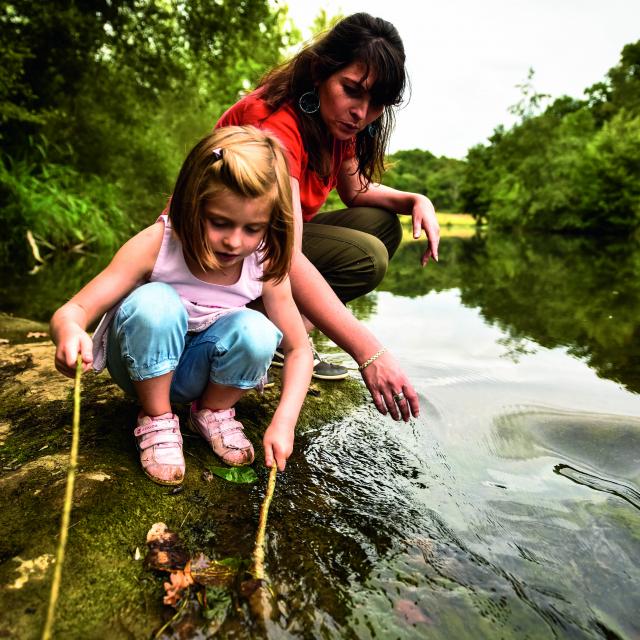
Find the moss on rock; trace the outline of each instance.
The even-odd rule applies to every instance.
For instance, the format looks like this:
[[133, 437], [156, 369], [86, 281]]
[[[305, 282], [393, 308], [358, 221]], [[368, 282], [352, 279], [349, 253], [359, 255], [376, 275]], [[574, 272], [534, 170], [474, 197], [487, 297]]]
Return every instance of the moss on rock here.
[[[143, 568], [145, 534], [154, 522], [163, 521], [180, 534], [192, 551], [206, 546], [211, 554], [248, 556], [255, 531], [254, 522], [266, 477], [261, 448], [256, 446], [258, 485], [235, 485], [203, 473], [209, 464], [219, 464], [200, 438], [184, 432], [187, 473], [180, 489], [155, 485], [142, 474], [132, 434], [137, 408], [106, 375], [86, 374], [83, 379], [80, 455], [61, 591], [56, 618], [56, 638], [148, 638], [168, 614], [162, 603], [162, 579]], [[56, 372], [53, 365], [54, 348], [46, 338], [46, 325], [0, 315], [0, 587], [3, 603], [0, 637], [27, 639], [40, 637], [45, 618], [56, 548], [71, 437], [72, 382]], [[362, 383], [352, 378], [341, 383], [316, 383], [302, 410], [298, 428], [316, 427], [340, 418], [364, 401]], [[258, 443], [279, 398], [278, 384], [261, 396], [250, 392], [236, 407], [252, 441]], [[186, 407], [177, 408], [184, 424]]]

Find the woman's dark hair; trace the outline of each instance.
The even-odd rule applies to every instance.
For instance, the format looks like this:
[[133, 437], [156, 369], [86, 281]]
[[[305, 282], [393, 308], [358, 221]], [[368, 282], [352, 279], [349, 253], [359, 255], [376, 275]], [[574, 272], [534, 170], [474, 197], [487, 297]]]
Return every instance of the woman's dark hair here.
[[395, 27], [389, 22], [365, 13], [356, 13], [341, 20], [330, 30], [321, 35], [290, 60], [271, 71], [261, 81], [262, 97], [272, 109], [276, 109], [288, 102], [300, 113], [300, 128], [305, 148], [309, 155], [309, 167], [325, 178], [330, 174], [332, 156], [329, 135], [319, 115], [310, 116], [301, 112], [298, 103], [300, 96], [314, 88], [335, 73], [356, 62], [365, 66], [365, 77], [371, 72], [375, 74], [375, 82], [370, 90], [372, 105], [385, 107], [382, 114], [374, 123], [375, 133], [373, 137], [366, 129], [356, 135], [355, 148], [357, 167], [363, 188], [384, 172], [384, 156], [394, 123], [393, 107], [401, 104], [407, 81], [403, 43]]

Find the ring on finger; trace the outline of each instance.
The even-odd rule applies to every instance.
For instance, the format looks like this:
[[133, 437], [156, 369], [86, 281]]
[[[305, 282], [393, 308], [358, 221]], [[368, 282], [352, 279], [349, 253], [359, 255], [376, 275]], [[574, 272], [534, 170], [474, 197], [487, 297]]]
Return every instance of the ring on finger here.
[[403, 392], [401, 391], [398, 393], [394, 393], [392, 397], [396, 402], [397, 403], [401, 402], [401, 401], [405, 400], [405, 396]]

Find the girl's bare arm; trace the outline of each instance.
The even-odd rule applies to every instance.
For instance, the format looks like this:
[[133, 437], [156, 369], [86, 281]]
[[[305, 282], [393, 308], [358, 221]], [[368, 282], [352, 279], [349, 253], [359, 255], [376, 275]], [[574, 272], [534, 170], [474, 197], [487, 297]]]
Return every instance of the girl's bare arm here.
[[73, 378], [78, 353], [82, 354], [84, 369], [88, 369], [93, 361], [91, 340], [86, 331], [87, 327], [132, 290], [139, 282], [147, 279], [151, 273], [161, 244], [164, 227], [163, 223], [155, 223], [132, 238], [120, 248], [108, 266], [88, 283], [65, 304], [54, 313], [50, 323], [50, 332], [53, 340], [57, 347], [55, 359], [56, 367], [63, 374]]
[[306, 395], [313, 367], [313, 359], [306, 332], [299, 312], [293, 300], [289, 281], [286, 279], [277, 285], [270, 282], [265, 283], [262, 296], [266, 312], [270, 319], [283, 333], [282, 347], [285, 355], [282, 377], [282, 391], [280, 401], [264, 437], [265, 455], [266, 466], [272, 466], [274, 459], [280, 470], [284, 470], [286, 461], [293, 449], [294, 431], [301, 407]]

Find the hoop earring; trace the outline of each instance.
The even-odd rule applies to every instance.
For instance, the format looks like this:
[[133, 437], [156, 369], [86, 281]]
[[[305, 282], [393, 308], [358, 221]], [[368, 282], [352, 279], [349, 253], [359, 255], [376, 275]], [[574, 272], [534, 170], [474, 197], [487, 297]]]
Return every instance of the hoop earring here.
[[311, 115], [319, 111], [320, 105], [319, 98], [315, 90], [311, 91], [308, 91], [302, 94], [299, 99], [298, 104], [301, 111], [306, 114]]
[[374, 123], [370, 123], [367, 127], [367, 132], [371, 138], [375, 138], [378, 133], [378, 128]]

